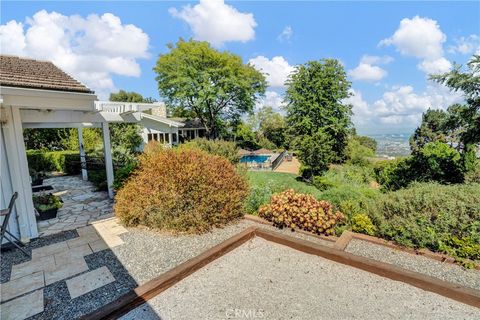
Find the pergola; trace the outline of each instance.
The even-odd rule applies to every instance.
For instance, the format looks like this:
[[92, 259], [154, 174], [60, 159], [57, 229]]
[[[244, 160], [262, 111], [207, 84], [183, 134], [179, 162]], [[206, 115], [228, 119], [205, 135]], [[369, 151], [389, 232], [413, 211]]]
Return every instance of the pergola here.
[[[95, 102], [97, 98], [94, 92], [65, 73], [50, 62], [7, 56], [0, 56], [0, 96], [1, 110], [0, 151], [1, 185], [0, 207], [6, 207], [13, 193], [17, 191], [19, 195], [15, 203], [15, 215], [17, 219], [10, 219], [9, 224], [10, 232], [17, 236], [23, 241], [27, 241], [38, 236], [35, 214], [32, 198], [32, 192], [23, 133], [23, 128], [78, 128], [81, 160], [85, 162], [85, 153], [83, 149], [82, 128], [87, 127], [101, 127], [103, 134], [103, 145], [109, 197], [113, 197], [113, 182], [114, 178], [110, 142], [109, 122], [138, 122], [133, 113], [121, 113], [103, 112], [95, 108]], [[87, 178], [87, 170], [82, 170], [83, 179]]]

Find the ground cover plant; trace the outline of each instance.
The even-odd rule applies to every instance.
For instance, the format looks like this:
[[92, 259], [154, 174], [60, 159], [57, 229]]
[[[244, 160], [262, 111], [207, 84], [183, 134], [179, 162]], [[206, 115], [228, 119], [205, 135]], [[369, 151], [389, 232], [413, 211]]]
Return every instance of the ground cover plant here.
[[248, 185], [245, 179], [227, 159], [198, 150], [172, 149], [164, 149], [160, 147], [149, 146], [139, 159], [139, 164], [133, 176], [127, 180], [123, 187], [118, 191], [114, 208], [115, 213], [124, 224], [130, 226], [136, 226], [141, 225], [162, 230], [177, 232], [199, 233], [207, 231], [214, 227], [222, 226], [243, 216], [244, 212], [243, 208], [245, 199], [248, 193]]
[[470, 184], [442, 185], [435, 183], [414, 183], [411, 187], [396, 191], [382, 194], [368, 210], [370, 216], [377, 229], [376, 235], [408, 247], [421, 248], [427, 248], [433, 251], [446, 253], [460, 260], [468, 259], [480, 262], [480, 184], [474, 183]]
[[333, 206], [326, 201], [318, 201], [312, 195], [297, 193], [292, 189], [287, 190], [273, 195], [269, 203], [260, 207], [258, 211], [260, 217], [264, 218], [269, 221], [273, 222], [273, 225], [281, 228], [285, 227], [293, 230], [297, 228], [318, 234], [335, 235], [335, 225], [344, 218], [342, 213], [335, 210]]

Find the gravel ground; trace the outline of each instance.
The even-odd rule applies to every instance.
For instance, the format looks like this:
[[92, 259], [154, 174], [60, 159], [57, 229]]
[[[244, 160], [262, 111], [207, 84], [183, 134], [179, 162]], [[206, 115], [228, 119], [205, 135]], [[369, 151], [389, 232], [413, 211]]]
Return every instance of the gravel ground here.
[[200, 235], [185, 235], [175, 236], [139, 228], [129, 228], [129, 232], [121, 235], [125, 244], [112, 249], [116, 257], [130, 273], [137, 283], [142, 284], [158, 276], [176, 266], [200, 254], [210, 248], [235, 235], [245, 229], [251, 226], [256, 226], [272, 230], [276, 230], [289, 235], [326, 245], [333, 246], [332, 242], [327, 241], [287, 230], [280, 230], [271, 226], [263, 225], [251, 221], [243, 220], [221, 229], [216, 229], [208, 233]]
[[370, 258], [387, 263], [393, 264], [409, 270], [435, 277], [439, 279], [475, 289], [480, 290], [480, 271], [476, 270], [468, 270], [460, 266], [448, 263], [444, 263], [425, 257], [419, 255], [415, 255], [365, 241], [357, 239], [352, 239], [345, 251], [353, 254]]
[[108, 303], [117, 299], [138, 285], [110, 250], [105, 250], [86, 256], [85, 259], [90, 271], [105, 266], [106, 266], [115, 277], [115, 281], [88, 293], [71, 300], [65, 280], [57, 282], [44, 288], [44, 296], [45, 308], [44, 312], [30, 318], [30, 320], [37, 319], [75, 319], [81, 316], [89, 313]]
[[255, 238], [203, 268], [124, 316], [122, 320], [137, 319], [210, 319], [243, 318], [282, 319], [452, 319], [480, 319], [480, 310], [433, 293], [422, 290], [404, 283], [390, 280], [373, 274], [312, 255], [306, 254], [259, 238]]

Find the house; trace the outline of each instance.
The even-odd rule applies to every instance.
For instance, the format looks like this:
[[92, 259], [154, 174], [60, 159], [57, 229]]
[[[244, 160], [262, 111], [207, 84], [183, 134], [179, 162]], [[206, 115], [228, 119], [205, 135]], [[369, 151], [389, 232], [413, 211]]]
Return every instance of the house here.
[[185, 141], [200, 137], [205, 137], [206, 131], [204, 126], [199, 119], [175, 118], [168, 117], [166, 107], [164, 102], [148, 103], [113, 102], [109, 101], [95, 101], [96, 110], [113, 113], [120, 115], [131, 115], [142, 128], [141, 134], [143, 139], [144, 145], [153, 140], [162, 143], [170, 145], [176, 145]]

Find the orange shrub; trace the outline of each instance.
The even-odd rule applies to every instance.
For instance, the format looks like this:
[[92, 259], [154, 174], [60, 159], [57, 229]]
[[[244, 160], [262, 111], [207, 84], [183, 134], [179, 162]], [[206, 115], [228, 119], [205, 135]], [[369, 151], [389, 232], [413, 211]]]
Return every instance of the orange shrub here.
[[164, 230], [197, 233], [208, 231], [214, 226], [221, 226], [243, 215], [243, 203], [248, 193], [248, 185], [245, 179], [237, 173], [235, 167], [226, 159], [197, 150], [164, 149], [160, 147], [149, 146], [144, 154], [140, 155], [139, 166], [135, 173], [117, 193], [114, 209], [115, 213], [124, 224], [128, 226], [143, 225]]
[[332, 205], [329, 202], [316, 200], [312, 195], [296, 193], [292, 188], [283, 192], [272, 195], [270, 203], [260, 207], [258, 211], [259, 216], [273, 222], [274, 225], [281, 228], [286, 227], [293, 229], [297, 227], [304, 230], [320, 234], [321, 233], [328, 235], [335, 235], [334, 227], [338, 221], [343, 220], [343, 214], [338, 211], [334, 212]]

